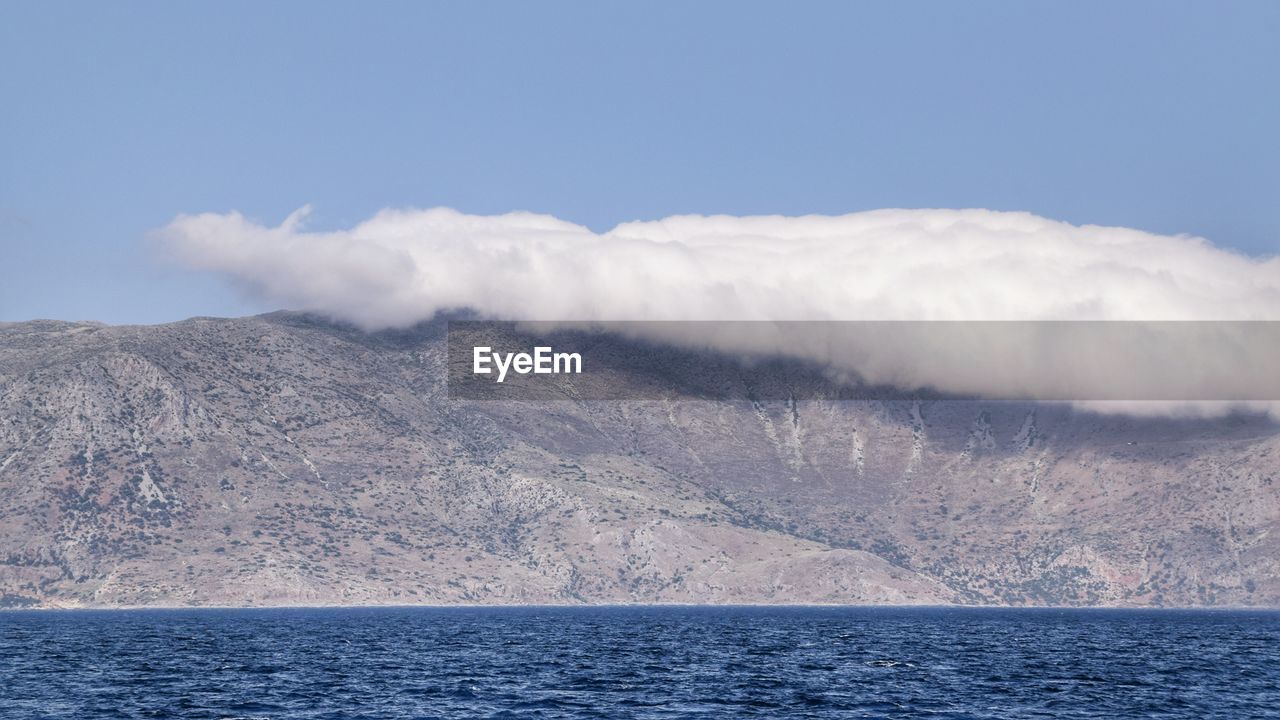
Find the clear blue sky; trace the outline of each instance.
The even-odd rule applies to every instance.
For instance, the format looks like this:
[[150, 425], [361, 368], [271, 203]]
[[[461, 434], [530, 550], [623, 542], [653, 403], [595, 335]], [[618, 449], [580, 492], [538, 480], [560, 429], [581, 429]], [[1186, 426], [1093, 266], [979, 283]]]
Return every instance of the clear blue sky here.
[[1254, 256], [1280, 253], [1280, 2], [713, 3], [368, 3], [0, 2], [0, 320], [54, 318], [144, 322], [261, 311], [218, 280], [179, 271], [153, 259], [145, 235], [179, 213], [238, 210], [273, 225], [305, 202], [316, 207], [310, 227], [350, 226], [384, 207], [447, 205], [472, 213], [536, 210], [603, 230], [623, 221], [686, 213], [839, 213], [885, 207], [980, 207], [1029, 211], [1058, 219], [1200, 235]]

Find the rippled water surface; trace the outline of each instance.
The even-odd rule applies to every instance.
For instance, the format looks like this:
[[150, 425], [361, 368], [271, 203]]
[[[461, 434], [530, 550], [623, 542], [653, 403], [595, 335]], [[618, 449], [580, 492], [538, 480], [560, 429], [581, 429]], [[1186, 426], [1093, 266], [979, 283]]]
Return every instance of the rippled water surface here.
[[935, 718], [1243, 718], [1280, 716], [1280, 614], [1264, 612], [1100, 611], [856, 608], [754, 608], [428, 609], [349, 609], [0, 612], [0, 718], [545, 718], [924, 717]]

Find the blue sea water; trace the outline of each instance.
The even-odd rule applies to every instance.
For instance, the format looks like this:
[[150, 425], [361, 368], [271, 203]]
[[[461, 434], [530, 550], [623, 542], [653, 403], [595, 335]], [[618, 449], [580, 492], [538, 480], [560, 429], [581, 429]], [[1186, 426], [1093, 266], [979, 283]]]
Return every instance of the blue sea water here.
[[611, 608], [403, 608], [238, 610], [16, 611], [0, 613], [0, 717], [9, 718], [808, 718], [1280, 718], [1280, 612], [705, 607]]

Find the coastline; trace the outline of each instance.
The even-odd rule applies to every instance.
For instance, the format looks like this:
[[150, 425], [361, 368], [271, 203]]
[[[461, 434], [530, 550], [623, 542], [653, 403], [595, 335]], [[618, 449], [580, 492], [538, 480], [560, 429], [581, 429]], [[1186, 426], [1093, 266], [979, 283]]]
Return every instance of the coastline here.
[[26, 612], [39, 613], [111, 612], [160, 611], [166, 612], [187, 611], [360, 610], [521, 610], [688, 609], [708, 610], [721, 609], [777, 609], [940, 610], [1082, 612], [1243, 612], [1280, 613], [1280, 606], [1207, 605], [1199, 606], [1085, 605], [978, 605], [944, 604], [808, 603], [540, 603], [522, 604], [500, 603], [408, 604], [335, 604], [227, 605], [132, 605], [110, 606], [37, 606], [0, 608], [0, 614]]

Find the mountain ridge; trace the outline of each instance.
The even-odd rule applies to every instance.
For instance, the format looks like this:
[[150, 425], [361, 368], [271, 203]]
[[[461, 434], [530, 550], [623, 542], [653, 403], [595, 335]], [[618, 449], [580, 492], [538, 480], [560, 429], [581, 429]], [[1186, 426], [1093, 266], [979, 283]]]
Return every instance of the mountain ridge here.
[[[403, 330], [370, 333], [308, 314], [281, 312], [239, 319], [196, 318], [154, 327], [47, 321], [0, 324], [0, 484], [8, 499], [0, 510], [0, 603], [19, 606], [584, 603], [848, 603], [1175, 606], [1280, 606], [1276, 537], [1280, 428], [1265, 415], [1177, 420], [1094, 415], [1059, 406], [905, 397], [887, 401], [843, 401], [834, 387], [783, 400], [660, 398], [631, 401], [530, 403], [449, 399], [443, 318]], [[808, 369], [771, 366], [761, 383], [812, 383]], [[696, 362], [676, 369], [697, 387]]]

